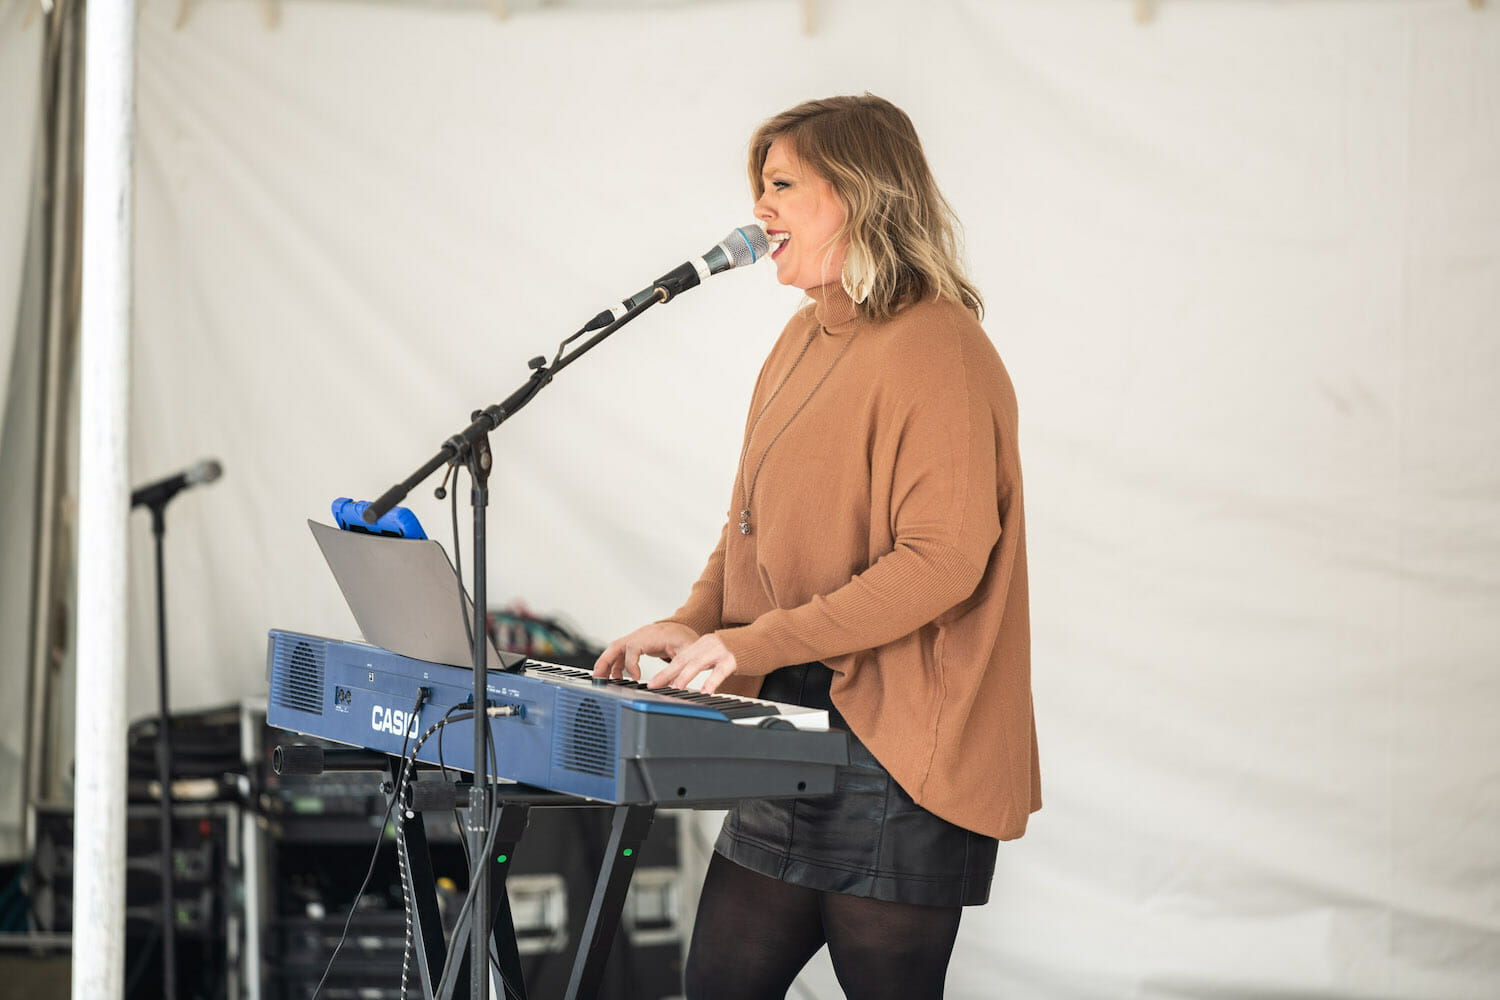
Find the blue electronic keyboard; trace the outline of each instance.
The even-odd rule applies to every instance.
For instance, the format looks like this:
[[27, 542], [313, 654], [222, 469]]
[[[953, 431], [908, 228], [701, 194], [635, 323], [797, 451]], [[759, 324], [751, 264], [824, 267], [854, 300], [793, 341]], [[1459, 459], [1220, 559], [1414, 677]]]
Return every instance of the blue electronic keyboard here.
[[[490, 720], [495, 765], [487, 770], [503, 779], [607, 803], [715, 808], [743, 799], [824, 794], [833, 791], [837, 766], [848, 764], [847, 735], [827, 728], [826, 712], [762, 700], [671, 689], [648, 691], [634, 682], [603, 680], [577, 668], [526, 660], [517, 672], [490, 670], [487, 683], [489, 708], [510, 713]], [[269, 725], [397, 756], [446, 713], [473, 701], [472, 670], [413, 659], [374, 646], [273, 629], [268, 638]], [[471, 720], [451, 723], [423, 744], [417, 759], [471, 772], [474, 737]], [[409, 716], [422, 688], [429, 690], [426, 703], [414, 719]]]

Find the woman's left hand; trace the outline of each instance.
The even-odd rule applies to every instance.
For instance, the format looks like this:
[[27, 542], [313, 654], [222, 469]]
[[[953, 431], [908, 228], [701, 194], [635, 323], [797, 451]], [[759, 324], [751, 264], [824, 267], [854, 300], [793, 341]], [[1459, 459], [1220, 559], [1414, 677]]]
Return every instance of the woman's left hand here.
[[648, 687], [654, 689], [669, 686], [684, 690], [700, 673], [709, 672], [701, 690], [705, 693], [714, 693], [724, 680], [734, 673], [737, 665], [735, 658], [715, 633], [702, 636], [682, 649], [648, 681]]

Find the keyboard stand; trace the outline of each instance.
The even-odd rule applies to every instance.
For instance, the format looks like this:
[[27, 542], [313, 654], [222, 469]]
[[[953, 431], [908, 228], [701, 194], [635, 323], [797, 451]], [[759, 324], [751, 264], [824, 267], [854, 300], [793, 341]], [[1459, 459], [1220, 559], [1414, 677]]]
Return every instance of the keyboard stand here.
[[612, 824], [609, 838], [567, 990], [564, 995], [565, 1000], [583, 1000], [596, 997], [615, 935], [640, 848], [654, 819], [655, 805], [623, 805], [612, 807]]
[[[471, 878], [488, 877], [492, 907], [490, 953], [502, 973], [502, 1000], [527, 1000], [505, 880], [526, 827], [530, 808], [606, 808], [612, 811], [611, 830], [581, 938], [578, 943], [564, 1000], [592, 1000], [597, 996], [641, 847], [655, 818], [655, 805], [607, 805], [533, 787], [500, 785], [496, 795], [500, 806], [493, 850], [481, 867], [471, 862]], [[401, 859], [411, 879], [414, 908], [415, 961], [423, 1000], [446, 1000], [469, 997], [468, 940], [475, 923], [469, 914], [454, 929], [451, 940], [446, 940], [437, 900], [436, 885], [422, 812], [417, 812], [405, 822]], [[450, 951], [460, 949], [465, 956], [447, 991], [440, 995], [438, 978]], [[390, 757], [389, 771], [393, 785], [399, 776], [402, 761]]]

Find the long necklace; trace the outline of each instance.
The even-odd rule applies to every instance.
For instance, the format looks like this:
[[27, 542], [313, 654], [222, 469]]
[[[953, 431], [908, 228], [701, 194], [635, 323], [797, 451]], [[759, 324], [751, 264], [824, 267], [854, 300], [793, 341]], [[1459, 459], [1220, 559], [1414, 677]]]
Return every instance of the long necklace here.
[[827, 368], [805, 398], [781, 426], [763, 451], [747, 486], [745, 482], [745, 459], [756, 429], [771, 405], [785, 386], [810, 348], [819, 331], [826, 333], [826, 327], [820, 327], [812, 332], [793, 363], [755, 419], [746, 438], [746, 446], [740, 457], [739, 478], [741, 483], [743, 507], [740, 513], [739, 529], [743, 536], [751, 533], [750, 513], [751, 503], [759, 476], [768, 454], [780, 437], [808, 404], [830, 374], [849, 346], [862, 321], [850, 331], [844, 343]]

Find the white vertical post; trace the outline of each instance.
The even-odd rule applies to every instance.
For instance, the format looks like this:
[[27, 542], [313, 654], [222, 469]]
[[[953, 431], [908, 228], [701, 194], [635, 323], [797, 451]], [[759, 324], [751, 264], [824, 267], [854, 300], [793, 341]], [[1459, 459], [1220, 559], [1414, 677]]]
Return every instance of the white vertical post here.
[[134, 127], [135, 0], [89, 0], [86, 5], [80, 370], [79, 515], [76, 650], [75, 829], [72, 998], [88, 1000], [122, 996], [124, 987], [125, 783], [126, 556], [129, 509], [128, 479], [129, 341], [132, 295], [132, 152]]

